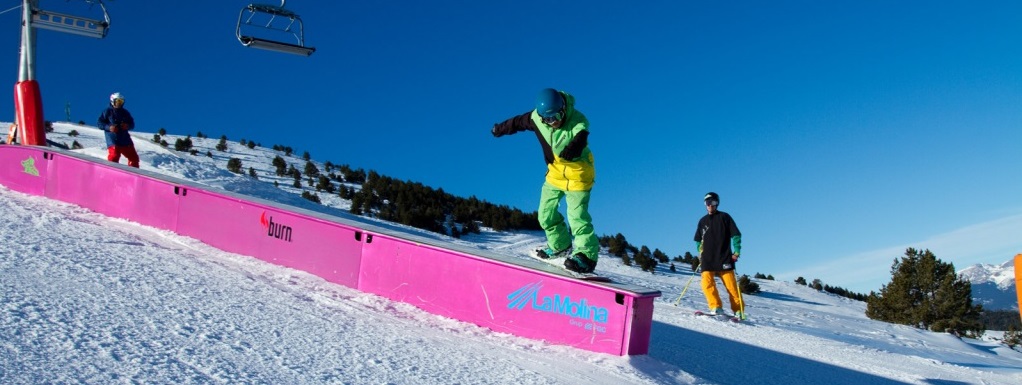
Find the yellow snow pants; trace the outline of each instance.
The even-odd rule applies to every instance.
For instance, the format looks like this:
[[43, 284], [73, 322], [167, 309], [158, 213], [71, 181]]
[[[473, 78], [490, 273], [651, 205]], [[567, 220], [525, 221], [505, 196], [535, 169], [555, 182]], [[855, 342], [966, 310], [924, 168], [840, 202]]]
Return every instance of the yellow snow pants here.
[[701, 274], [701, 283], [703, 292], [707, 300], [709, 309], [713, 309], [722, 308], [722, 303], [718, 291], [715, 278], [720, 277], [728, 293], [731, 310], [734, 312], [744, 309], [742, 299], [738, 289], [738, 285], [736, 276], [733, 270], [727, 271], [703, 271]]

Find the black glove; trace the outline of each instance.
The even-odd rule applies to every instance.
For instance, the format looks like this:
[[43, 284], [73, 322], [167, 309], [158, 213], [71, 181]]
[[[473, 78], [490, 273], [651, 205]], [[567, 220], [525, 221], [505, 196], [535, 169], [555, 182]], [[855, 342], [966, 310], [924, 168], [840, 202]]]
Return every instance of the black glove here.
[[561, 159], [572, 160], [579, 157], [587, 146], [588, 129], [578, 133], [558, 155]]
[[501, 137], [502, 135], [499, 131], [498, 133], [497, 124], [494, 124], [492, 128], [491, 129], [491, 134], [495, 137]]
[[571, 148], [566, 148], [562, 150], [558, 156], [562, 159], [567, 160], [571, 160], [576, 158], [580, 155], [578, 154], [577, 154], [573, 151], [571, 151]]

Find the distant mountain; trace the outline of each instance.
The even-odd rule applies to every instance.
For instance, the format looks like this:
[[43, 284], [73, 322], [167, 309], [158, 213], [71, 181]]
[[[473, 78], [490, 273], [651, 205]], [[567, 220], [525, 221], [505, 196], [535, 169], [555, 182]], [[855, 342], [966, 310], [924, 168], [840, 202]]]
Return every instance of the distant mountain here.
[[1005, 310], [1010, 309], [1017, 310], [1018, 306], [1016, 292], [1013, 259], [1000, 265], [980, 264], [974, 265], [961, 270], [958, 275], [968, 280], [972, 286], [972, 295], [975, 304], [981, 304], [985, 310]]

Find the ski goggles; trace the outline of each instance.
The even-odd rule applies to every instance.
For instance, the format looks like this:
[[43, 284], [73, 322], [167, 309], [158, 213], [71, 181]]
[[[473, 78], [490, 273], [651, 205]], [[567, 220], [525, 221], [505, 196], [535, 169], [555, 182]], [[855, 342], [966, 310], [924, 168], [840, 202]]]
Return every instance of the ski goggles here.
[[541, 114], [541, 119], [543, 123], [548, 124], [552, 124], [563, 119], [564, 115], [564, 112], [565, 111], [561, 110], [556, 113], [552, 115], [548, 116], [542, 116]]
[[715, 200], [705, 200], [704, 202], [706, 206], [714, 206], [714, 207], [718, 206], [719, 202]]

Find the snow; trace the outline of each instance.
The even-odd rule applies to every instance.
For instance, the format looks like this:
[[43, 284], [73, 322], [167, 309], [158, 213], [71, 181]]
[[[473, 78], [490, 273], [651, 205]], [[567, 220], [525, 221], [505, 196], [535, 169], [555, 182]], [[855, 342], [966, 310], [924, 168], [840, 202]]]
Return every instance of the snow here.
[[967, 267], [959, 272], [959, 276], [963, 277], [975, 284], [986, 283], [994, 283], [998, 289], [1005, 290], [1013, 287], [1015, 283], [1014, 264], [1014, 258], [1000, 265], [986, 264], [979, 264]]
[[[212, 248], [193, 239], [120, 219], [110, 218], [73, 205], [0, 188], [0, 289], [0, 384], [76, 383], [251, 384], [940, 384], [1022, 384], [1022, 355], [989, 338], [972, 340], [869, 320], [864, 315], [865, 304], [787, 282], [756, 280], [764, 292], [746, 297], [749, 322], [733, 323], [691, 314], [706, 304], [695, 281], [677, 306], [673, 305], [691, 276], [689, 270], [644, 272], [604, 255], [596, 271], [615, 280], [660, 290], [664, 295], [656, 301], [650, 353], [645, 356], [617, 357], [516, 337], [426, 313], [413, 307], [326, 282], [316, 276]], [[230, 141], [229, 155], [212, 150], [218, 139], [195, 139], [198, 157], [151, 144], [152, 134], [135, 133], [143, 169], [334, 215], [346, 216], [347, 201], [321, 192], [322, 206], [300, 199], [290, 177], [275, 178], [270, 161], [278, 153], [262, 146], [251, 149]], [[388, 227], [518, 257], [542, 242], [542, 234], [485, 232], [457, 240], [388, 223]], [[57, 123], [49, 139], [70, 144], [74, 139], [86, 147], [78, 152], [105, 158], [101, 133], [92, 127]], [[259, 172], [259, 180], [225, 171], [227, 158], [236, 156]], [[305, 162], [297, 157], [284, 158], [301, 170]], [[81, 134], [73, 139], [65, 135], [72, 128]]]

